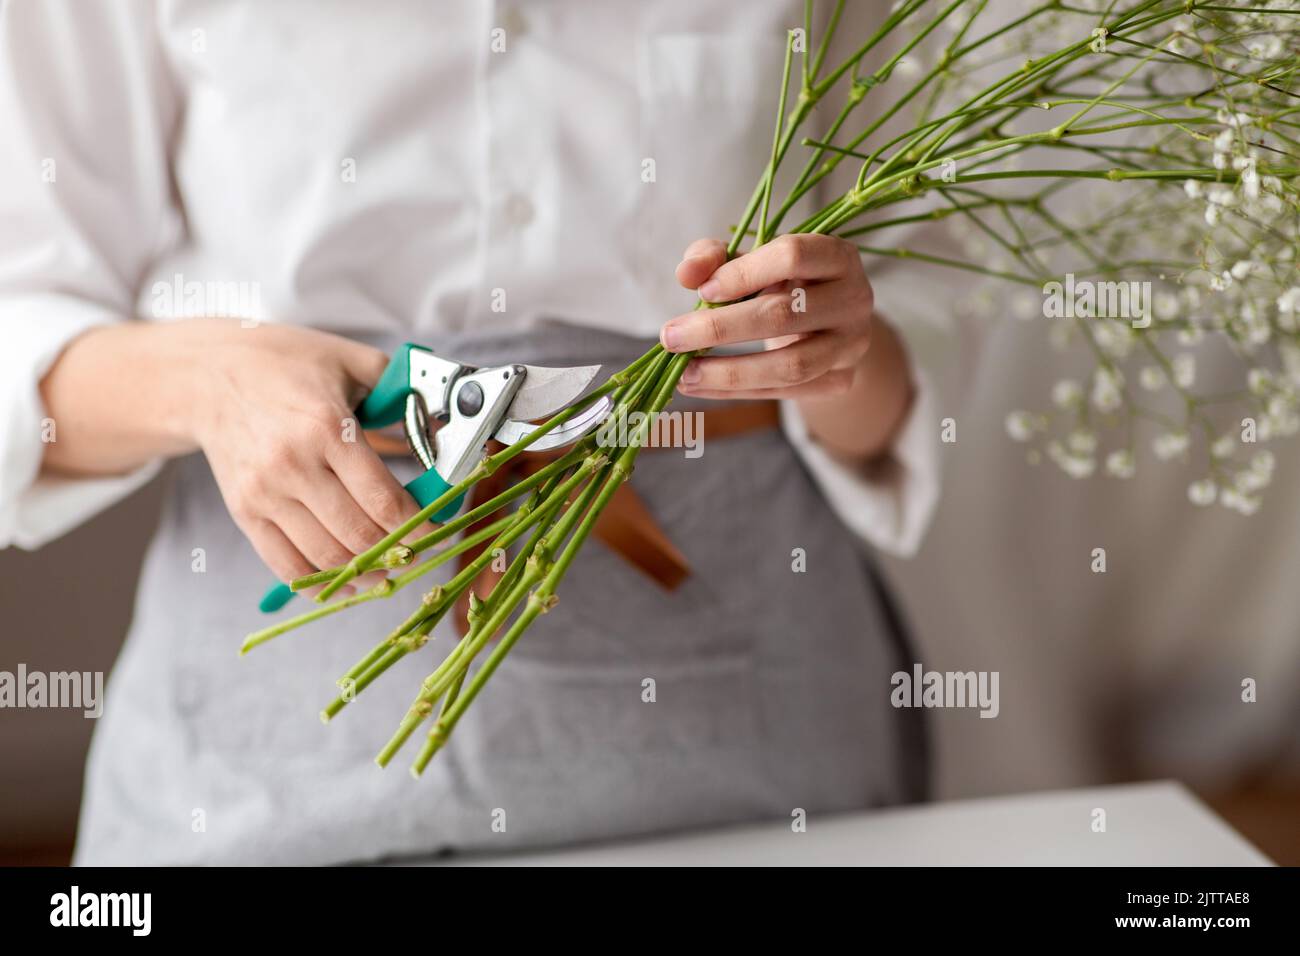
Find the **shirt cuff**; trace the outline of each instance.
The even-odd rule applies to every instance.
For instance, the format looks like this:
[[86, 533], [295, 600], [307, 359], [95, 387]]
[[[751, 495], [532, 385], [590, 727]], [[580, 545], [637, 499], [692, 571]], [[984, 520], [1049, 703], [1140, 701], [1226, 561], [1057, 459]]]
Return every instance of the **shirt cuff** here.
[[38, 388], [41, 380], [73, 338], [95, 326], [121, 321], [121, 314], [82, 299], [58, 295], [35, 295], [0, 300], [0, 327], [7, 340], [0, 352], [0, 547], [16, 546], [32, 550], [58, 537], [130, 494], [157, 473], [162, 461], [154, 461], [127, 475], [87, 478], [39, 475], [46, 442], [57, 437], [57, 422], [49, 421]]
[[923, 371], [915, 370], [916, 385], [912, 403], [888, 456], [872, 465], [855, 467], [834, 457], [811, 436], [794, 400], [782, 400], [780, 406], [782, 429], [835, 514], [855, 534], [873, 547], [905, 558], [915, 555], [936, 508], [940, 487], [938, 436], [939, 425], [933, 392]]

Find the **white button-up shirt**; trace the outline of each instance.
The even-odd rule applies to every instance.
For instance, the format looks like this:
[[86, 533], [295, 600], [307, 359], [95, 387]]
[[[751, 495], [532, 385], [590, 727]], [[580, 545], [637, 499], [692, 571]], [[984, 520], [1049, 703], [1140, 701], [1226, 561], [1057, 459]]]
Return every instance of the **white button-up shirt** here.
[[[191, 297], [189, 288], [234, 290], [237, 312], [265, 321], [430, 339], [445, 331], [527, 329], [548, 318], [648, 337], [693, 301], [673, 280], [673, 269], [691, 239], [727, 234], [767, 159], [787, 28], [803, 25], [801, 2], [476, 2], [262, 3], [195, 0], [17, 0], [3, 5], [0, 42], [0, 543], [35, 547], [73, 527], [148, 479], [156, 465], [117, 479], [77, 480], [40, 476], [43, 410], [37, 384], [69, 341], [90, 326], [133, 319], [162, 320], [213, 310], [212, 294]], [[793, 405], [784, 408], [784, 429], [842, 520], [878, 547], [905, 553], [915, 549], [937, 496], [938, 411], [924, 385], [894, 449], [895, 467], [864, 474], [831, 458], [810, 439]], [[908, 274], [889, 263], [869, 267], [881, 311], [897, 318], [942, 308], [942, 297], [910, 287]], [[854, 3], [841, 31], [858, 43], [886, 7]]]

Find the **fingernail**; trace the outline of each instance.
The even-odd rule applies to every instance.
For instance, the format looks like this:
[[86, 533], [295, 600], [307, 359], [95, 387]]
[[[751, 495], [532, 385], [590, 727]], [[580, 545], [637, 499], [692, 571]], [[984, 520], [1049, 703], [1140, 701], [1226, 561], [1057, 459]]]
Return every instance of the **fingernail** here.
[[714, 279], [710, 279], [700, 286], [697, 291], [700, 298], [707, 302], [712, 302], [719, 301], [721, 292], [720, 287], [720, 283]]
[[661, 332], [661, 340], [664, 348], [670, 351], [676, 350], [680, 345], [683, 339], [682, 330], [674, 324], [669, 323], [664, 326]]
[[696, 262], [705, 260], [709, 257], [700, 255], [692, 255], [684, 258], [678, 267]]
[[684, 369], [679, 381], [683, 384], [689, 385], [696, 383], [700, 378], [700, 370], [697, 363], [692, 362]]

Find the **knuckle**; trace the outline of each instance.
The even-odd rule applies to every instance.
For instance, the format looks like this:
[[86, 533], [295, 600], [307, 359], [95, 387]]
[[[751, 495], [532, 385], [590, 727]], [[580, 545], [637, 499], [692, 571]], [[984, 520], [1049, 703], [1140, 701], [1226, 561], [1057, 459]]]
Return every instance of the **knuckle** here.
[[270, 485], [269, 475], [278, 475], [296, 470], [298, 463], [298, 458], [295, 446], [289, 439], [277, 439], [268, 443], [263, 454], [262, 467], [253, 470], [244, 480], [254, 486], [255, 490], [267, 491]]
[[331, 541], [322, 545], [318, 557], [325, 562], [321, 565], [321, 569], [347, 563], [353, 556], [352, 552], [336, 542]]
[[232, 514], [251, 520], [264, 512], [265, 504], [271, 496], [271, 489], [266, 470], [259, 468], [247, 469], [236, 481], [233, 491], [231, 506]]
[[861, 267], [861, 255], [858, 249], [853, 243], [839, 237], [832, 237], [836, 254], [848, 267]]
[[839, 370], [828, 375], [828, 390], [832, 395], [841, 396], [847, 394], [851, 389], [854, 383], [855, 376], [852, 370]]
[[707, 345], [721, 344], [724, 340], [724, 327], [717, 312], [707, 309], [704, 315], [704, 329]]
[[782, 270], [788, 278], [798, 278], [807, 265], [808, 257], [807, 243], [797, 236], [793, 235], [785, 235], [775, 240], [778, 246]]
[[855, 297], [861, 313], [868, 318], [874, 311], [874, 291], [869, 281], [864, 276], [862, 282], [856, 286]]
[[805, 381], [810, 377], [811, 369], [810, 359], [803, 352], [794, 351], [784, 358], [780, 372], [782, 380], [788, 384], [795, 384]]
[[362, 550], [372, 545], [376, 539], [370, 522], [361, 516], [354, 516], [347, 521], [343, 528], [347, 540], [356, 542]]
[[789, 295], [778, 293], [764, 297], [759, 307], [759, 316], [765, 330], [770, 330], [770, 334], [779, 335], [784, 334], [793, 324], [794, 314], [791, 300]]
[[315, 445], [325, 447], [338, 443], [341, 439], [344, 422], [352, 417], [350, 412], [333, 405], [321, 405], [311, 408], [307, 413], [308, 422], [306, 433], [310, 441]]
[[721, 365], [720, 372], [720, 377], [722, 386], [729, 389], [736, 389], [740, 387], [742, 383], [742, 378], [740, 370], [735, 362], [725, 362]]
[[381, 489], [371, 493], [368, 499], [369, 510], [378, 518], [381, 525], [390, 528], [400, 525], [406, 519], [405, 510], [396, 494], [387, 490]]
[[744, 289], [750, 289], [754, 279], [754, 272], [752, 266], [742, 257], [729, 264], [729, 269], [719, 270], [718, 274], [723, 280], [724, 286], [729, 296], [733, 288]]

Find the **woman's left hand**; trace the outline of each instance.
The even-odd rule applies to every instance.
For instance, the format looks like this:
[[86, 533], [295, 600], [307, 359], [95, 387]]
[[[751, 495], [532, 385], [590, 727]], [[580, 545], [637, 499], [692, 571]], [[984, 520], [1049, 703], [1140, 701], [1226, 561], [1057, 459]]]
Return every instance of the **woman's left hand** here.
[[855, 246], [845, 240], [823, 235], [795, 234], [782, 236], [728, 262], [724, 243], [711, 239], [700, 239], [688, 246], [675, 274], [683, 287], [697, 290], [704, 302], [729, 304], [680, 315], [664, 324], [660, 340], [669, 352], [685, 352], [761, 340], [766, 350], [743, 355], [695, 357], [680, 379], [679, 392], [694, 397], [728, 399], [763, 398], [824, 398], [845, 395], [852, 389], [873, 335], [873, 293]]

